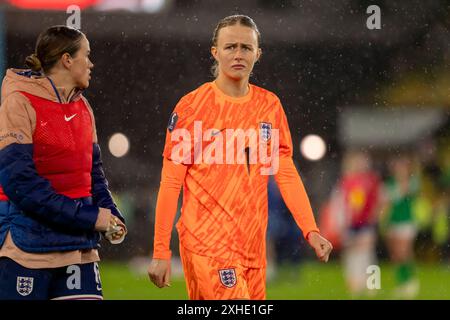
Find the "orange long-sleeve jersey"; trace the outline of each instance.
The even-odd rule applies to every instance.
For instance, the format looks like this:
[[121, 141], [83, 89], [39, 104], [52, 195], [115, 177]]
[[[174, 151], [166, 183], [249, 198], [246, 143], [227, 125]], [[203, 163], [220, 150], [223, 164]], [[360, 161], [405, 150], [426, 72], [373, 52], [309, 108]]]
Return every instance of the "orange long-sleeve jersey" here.
[[180, 218], [176, 225], [181, 245], [192, 252], [225, 261], [232, 261], [255, 269], [266, 264], [266, 250], [265, 243], [268, 215], [267, 187], [269, 174], [273, 174], [286, 204], [305, 237], [312, 231], [318, 231], [307, 194], [292, 160], [292, 143], [287, 120], [279, 99], [273, 93], [250, 84], [248, 94], [240, 98], [227, 97], [213, 82], [203, 85], [180, 100], [170, 118], [163, 155], [163, 166], [156, 208], [154, 247], [153, 258], [169, 259], [172, 254], [169, 247], [172, 227], [175, 219], [180, 190], [183, 186], [183, 201]]

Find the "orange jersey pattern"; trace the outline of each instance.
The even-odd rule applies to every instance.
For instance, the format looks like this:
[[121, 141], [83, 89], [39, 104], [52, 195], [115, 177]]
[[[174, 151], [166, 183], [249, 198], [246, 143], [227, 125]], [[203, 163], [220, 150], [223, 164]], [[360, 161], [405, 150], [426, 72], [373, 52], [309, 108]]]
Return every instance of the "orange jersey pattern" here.
[[[273, 93], [250, 84], [248, 94], [240, 98], [234, 98], [224, 95], [212, 81], [203, 85], [180, 100], [170, 119], [163, 156], [186, 167], [183, 185], [183, 202], [180, 219], [177, 224], [181, 246], [198, 255], [212, 257], [219, 261], [231, 261], [248, 268], [259, 268], [265, 266], [265, 243], [268, 215], [267, 186], [268, 176], [263, 169], [274, 168], [273, 174], [277, 175], [277, 167], [274, 163], [275, 155], [273, 150], [277, 150], [280, 163], [286, 163], [285, 159], [292, 159], [292, 143], [287, 120], [279, 99]], [[158, 217], [158, 207], [163, 205], [158, 198], [155, 238], [155, 255], [165, 256], [156, 244], [163, 242], [168, 247], [167, 239], [161, 239], [161, 234], [158, 230], [158, 223], [164, 218]], [[180, 128], [192, 138], [187, 148], [180, 149]], [[240, 146], [232, 134], [240, 131], [257, 133], [246, 137]], [[306, 231], [317, 230], [312, 213], [308, 212], [312, 218], [308, 220]], [[203, 134], [197, 133], [200, 123]], [[309, 202], [306, 197], [307, 206], [310, 212]]]

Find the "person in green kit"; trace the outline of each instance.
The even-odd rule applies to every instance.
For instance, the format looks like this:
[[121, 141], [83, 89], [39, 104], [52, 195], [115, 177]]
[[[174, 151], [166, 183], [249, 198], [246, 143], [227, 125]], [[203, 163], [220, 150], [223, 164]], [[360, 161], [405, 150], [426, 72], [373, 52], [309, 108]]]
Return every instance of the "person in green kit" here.
[[414, 174], [414, 167], [413, 160], [406, 155], [395, 156], [390, 163], [391, 176], [386, 182], [385, 186], [386, 200], [388, 204], [383, 218], [386, 228], [386, 234], [387, 246], [391, 260], [396, 266], [396, 275], [397, 287], [394, 293], [396, 298], [411, 299], [417, 296], [419, 289], [419, 283], [415, 273], [414, 256], [414, 245], [417, 233], [417, 228], [413, 213], [413, 208], [414, 202], [419, 192], [419, 178], [417, 174]]

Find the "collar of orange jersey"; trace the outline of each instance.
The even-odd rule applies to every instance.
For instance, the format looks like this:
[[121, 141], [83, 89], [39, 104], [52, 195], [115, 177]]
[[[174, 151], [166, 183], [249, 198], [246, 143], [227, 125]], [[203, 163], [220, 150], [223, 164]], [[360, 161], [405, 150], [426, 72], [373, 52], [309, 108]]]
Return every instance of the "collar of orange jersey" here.
[[246, 95], [241, 97], [234, 97], [227, 95], [217, 86], [216, 81], [211, 81], [211, 85], [217, 95], [221, 96], [224, 100], [234, 103], [243, 103], [247, 102], [252, 99], [253, 91], [253, 87], [250, 83], [249, 85], [249, 89]]

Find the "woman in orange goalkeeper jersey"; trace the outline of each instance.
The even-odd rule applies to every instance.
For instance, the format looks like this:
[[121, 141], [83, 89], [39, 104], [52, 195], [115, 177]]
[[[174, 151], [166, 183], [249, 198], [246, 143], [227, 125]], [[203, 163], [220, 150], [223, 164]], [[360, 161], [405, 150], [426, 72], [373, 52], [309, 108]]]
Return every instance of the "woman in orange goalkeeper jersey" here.
[[319, 234], [306, 192], [292, 159], [292, 142], [286, 117], [279, 99], [274, 93], [248, 83], [255, 62], [261, 57], [260, 35], [256, 25], [250, 17], [240, 15], [223, 18], [214, 31], [211, 52], [215, 60], [213, 71], [216, 78], [186, 95], [179, 101], [170, 117], [163, 156], [163, 164], [160, 187], [157, 199], [153, 259], [148, 269], [150, 280], [160, 288], [170, 285], [170, 237], [176, 213], [180, 190], [183, 185], [183, 202], [181, 216], [176, 225], [180, 241], [180, 254], [190, 299], [265, 299], [266, 247], [265, 239], [268, 219], [267, 187], [269, 175], [274, 176], [283, 197], [297, 224], [320, 260], [326, 262], [332, 249], [331, 244]]

